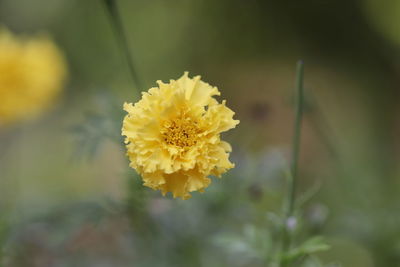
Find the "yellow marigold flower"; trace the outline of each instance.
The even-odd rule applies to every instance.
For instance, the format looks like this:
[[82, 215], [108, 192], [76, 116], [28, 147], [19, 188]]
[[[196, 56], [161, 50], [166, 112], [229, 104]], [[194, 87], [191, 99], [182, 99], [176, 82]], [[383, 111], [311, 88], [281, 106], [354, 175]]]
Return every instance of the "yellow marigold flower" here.
[[172, 192], [173, 196], [187, 199], [191, 197], [189, 192], [198, 191], [202, 192], [210, 183], [209, 175], [220, 176], [235, 165], [229, 161], [230, 144], [220, 139], [220, 133], [235, 127], [240, 122], [233, 119], [234, 112], [225, 105], [225, 101], [219, 103], [213, 96], [220, 95], [218, 89], [200, 80], [200, 75], [190, 79], [186, 71], [183, 76], [177, 80], [171, 80], [169, 84], [157, 81], [158, 87], [150, 88], [148, 92], [142, 93], [142, 99], [134, 105], [125, 103], [124, 110], [128, 112], [123, 122], [122, 135], [126, 136], [125, 141], [130, 162], [130, 166], [138, 171], [141, 175], [145, 185], [155, 190], [160, 190], [164, 196], [167, 192]]
[[17, 121], [34, 117], [50, 106], [60, 91], [66, 75], [66, 66], [65, 61], [61, 53], [52, 41], [43, 36], [30, 39], [15, 36], [5, 29], [0, 28], [0, 126], [6, 124]]

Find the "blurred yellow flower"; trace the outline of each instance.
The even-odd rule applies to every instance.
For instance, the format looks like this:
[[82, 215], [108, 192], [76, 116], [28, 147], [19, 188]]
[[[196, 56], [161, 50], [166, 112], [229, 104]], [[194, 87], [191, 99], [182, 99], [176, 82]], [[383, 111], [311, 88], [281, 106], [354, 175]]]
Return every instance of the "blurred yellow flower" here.
[[54, 43], [46, 37], [42, 36], [30, 39], [15, 36], [5, 29], [0, 28], [0, 126], [6, 124], [35, 117], [51, 105], [61, 90], [66, 74], [66, 66], [65, 61], [61, 53]]
[[240, 122], [233, 119], [234, 112], [225, 105], [225, 101], [219, 103], [213, 96], [220, 95], [218, 89], [200, 80], [200, 75], [190, 79], [186, 71], [183, 76], [177, 80], [171, 80], [169, 84], [157, 81], [159, 87], [154, 87], [142, 95], [142, 99], [134, 105], [125, 103], [124, 110], [128, 112], [123, 122], [122, 135], [126, 136], [125, 141], [130, 162], [130, 166], [138, 171], [141, 175], [145, 186], [161, 191], [164, 196], [168, 192], [172, 192], [173, 196], [187, 199], [191, 197], [189, 192], [198, 191], [202, 192], [210, 183], [209, 175], [219, 176], [235, 165], [229, 161], [230, 144], [220, 139], [220, 133], [235, 127]]

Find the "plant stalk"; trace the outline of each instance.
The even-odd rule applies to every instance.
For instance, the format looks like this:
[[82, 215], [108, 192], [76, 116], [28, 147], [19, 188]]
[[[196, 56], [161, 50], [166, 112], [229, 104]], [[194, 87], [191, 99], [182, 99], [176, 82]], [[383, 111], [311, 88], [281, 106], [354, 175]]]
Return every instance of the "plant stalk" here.
[[292, 146], [291, 172], [289, 184], [289, 202], [287, 212], [287, 216], [290, 217], [293, 215], [294, 211], [296, 190], [297, 185], [298, 167], [301, 137], [301, 131], [302, 121], [304, 106], [304, 90], [303, 86], [304, 74], [304, 64], [302, 60], [297, 63], [296, 78], [296, 87], [295, 91], [296, 95], [295, 97], [296, 109], [296, 115], [294, 127], [294, 132]]
[[125, 32], [120, 14], [115, 0], [103, 0], [109, 15], [113, 30], [116, 36], [117, 41], [126, 58], [126, 60], [132, 80], [138, 91], [143, 90], [141, 81], [139, 78], [138, 74], [134, 65], [132, 55], [130, 51], [127, 38]]
[[[291, 236], [288, 227], [288, 221], [294, 216], [295, 210], [295, 204], [296, 192], [298, 176], [298, 165], [300, 148], [301, 136], [301, 130], [303, 113], [304, 107], [304, 90], [303, 86], [304, 74], [304, 65], [303, 61], [298, 61], [296, 70], [295, 93], [295, 114], [294, 131], [292, 145], [291, 163], [290, 168], [290, 173], [288, 176], [288, 192], [285, 211], [285, 219], [283, 227], [281, 252], [284, 256], [290, 249], [291, 245]], [[279, 266], [286, 267], [289, 263], [281, 256]]]

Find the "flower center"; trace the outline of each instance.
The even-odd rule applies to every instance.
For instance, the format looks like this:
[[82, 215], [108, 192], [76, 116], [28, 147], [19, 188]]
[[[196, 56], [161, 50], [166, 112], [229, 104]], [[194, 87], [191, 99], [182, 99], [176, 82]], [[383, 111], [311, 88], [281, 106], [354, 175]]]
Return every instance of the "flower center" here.
[[161, 133], [164, 140], [168, 145], [172, 145], [183, 148], [191, 147], [197, 143], [197, 136], [199, 132], [199, 129], [197, 125], [197, 122], [193, 120], [189, 117], [179, 117], [171, 120], [164, 124], [164, 128]]

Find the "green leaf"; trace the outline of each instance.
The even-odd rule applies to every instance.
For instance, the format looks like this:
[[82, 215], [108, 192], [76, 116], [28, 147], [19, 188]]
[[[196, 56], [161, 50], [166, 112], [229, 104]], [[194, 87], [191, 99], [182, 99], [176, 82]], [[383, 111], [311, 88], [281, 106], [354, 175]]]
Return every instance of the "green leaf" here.
[[251, 224], [248, 224], [243, 227], [243, 230], [241, 234], [236, 234], [222, 233], [218, 235], [214, 239], [214, 244], [215, 244], [223, 248], [233, 256], [241, 259], [239, 260], [254, 259], [265, 259], [269, 257], [272, 250], [272, 243], [273, 243], [271, 235], [267, 229], [259, 228]]
[[304, 256], [323, 251], [326, 251], [330, 249], [330, 246], [325, 242], [323, 237], [319, 236], [317, 236], [309, 239], [299, 246], [290, 250], [287, 254], [283, 255], [282, 256], [284, 261], [287, 262], [292, 262]]

